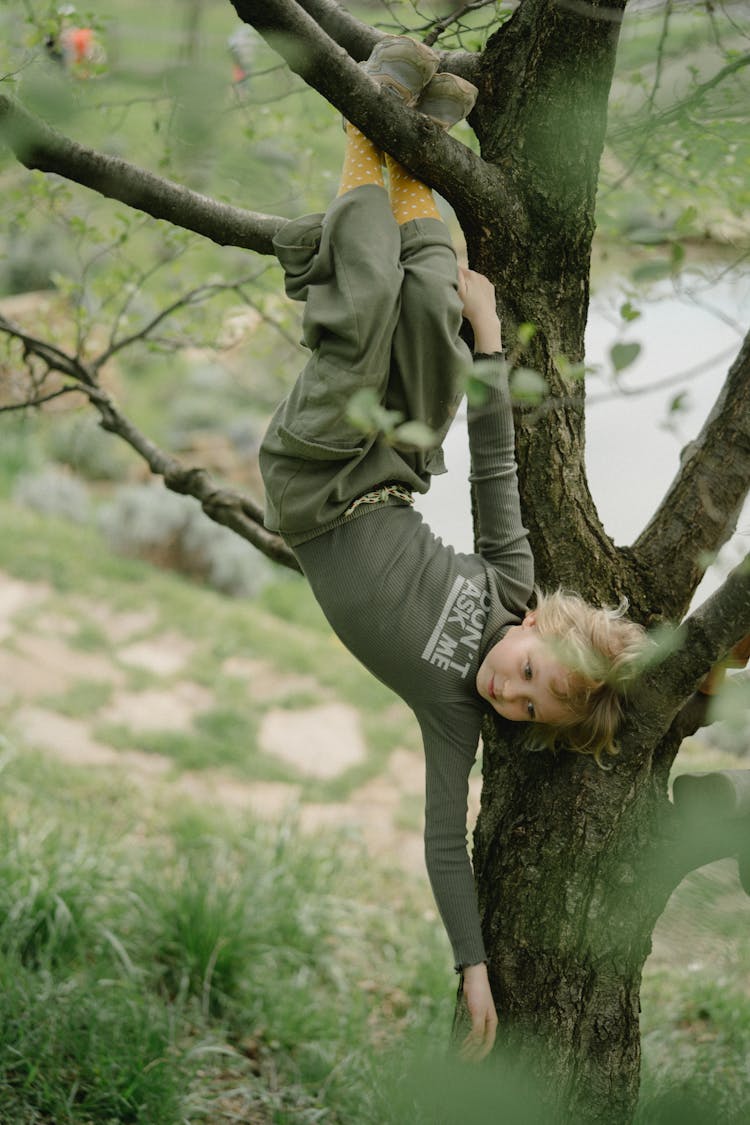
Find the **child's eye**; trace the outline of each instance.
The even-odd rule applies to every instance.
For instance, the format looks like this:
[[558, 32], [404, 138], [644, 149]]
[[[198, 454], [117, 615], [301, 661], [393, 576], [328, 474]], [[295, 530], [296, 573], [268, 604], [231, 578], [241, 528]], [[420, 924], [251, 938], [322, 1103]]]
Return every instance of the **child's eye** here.
[[531, 721], [535, 720], [536, 716], [535, 708], [533, 703], [529, 701], [527, 704], [527, 713]]
[[532, 669], [531, 665], [529, 661], [527, 661], [524, 667], [524, 676], [526, 680], [531, 680], [533, 675]]

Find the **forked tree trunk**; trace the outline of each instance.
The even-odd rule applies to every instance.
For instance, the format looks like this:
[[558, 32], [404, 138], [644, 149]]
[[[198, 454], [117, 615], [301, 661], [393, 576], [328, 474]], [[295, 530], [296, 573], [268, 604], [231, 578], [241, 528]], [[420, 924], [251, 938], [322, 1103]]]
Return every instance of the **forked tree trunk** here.
[[[639, 1083], [639, 987], [652, 931], [667, 895], [647, 873], [660, 811], [667, 813], [666, 779], [652, 774], [650, 746], [631, 746], [607, 773], [591, 762], [568, 754], [529, 753], [519, 727], [489, 720], [485, 731], [482, 810], [476, 832], [474, 859], [493, 990], [500, 1018], [499, 1049], [513, 1042], [513, 1055], [539, 1076], [539, 1091], [556, 1120], [626, 1122], [633, 1115]], [[583, 383], [560, 374], [559, 354], [572, 363], [582, 361], [595, 195], [619, 25], [615, 5], [574, 10], [541, 2], [534, 8], [525, 5], [489, 44], [482, 59], [486, 78], [507, 104], [507, 112], [483, 111], [476, 126], [484, 155], [504, 171], [517, 204], [512, 216], [462, 215], [471, 262], [489, 275], [496, 285], [511, 353], [517, 324], [531, 321], [537, 330], [528, 352], [519, 361], [545, 375], [551, 395], [545, 404], [518, 413], [518, 454], [526, 522], [531, 534], [539, 583], [545, 587], [567, 585], [593, 600], [611, 602], [626, 592], [635, 608], [654, 608], [647, 581], [629, 556], [618, 551], [603, 531], [589, 493], [583, 460]], [[550, 8], [542, 24], [534, 23], [542, 6]], [[537, 35], [533, 52], [528, 42], [534, 28]]]

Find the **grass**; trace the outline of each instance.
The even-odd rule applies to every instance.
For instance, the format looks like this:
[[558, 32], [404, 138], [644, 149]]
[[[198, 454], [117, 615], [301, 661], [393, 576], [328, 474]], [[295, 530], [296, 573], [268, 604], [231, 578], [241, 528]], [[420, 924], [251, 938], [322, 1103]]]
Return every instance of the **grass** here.
[[642, 1046], [643, 1050], [642, 1103], [638, 1118], [639, 1125], [661, 1125], [674, 1120], [694, 1125], [707, 1121], [721, 1125], [734, 1125], [746, 1120], [750, 1099], [750, 992], [747, 987], [750, 952], [747, 899], [738, 888], [735, 861], [724, 861], [692, 874], [676, 891], [656, 929], [656, 953], [647, 967], [642, 992]]
[[348, 844], [347, 860], [335, 838], [302, 841], [292, 826], [271, 830], [223, 813], [220, 819], [199, 806], [153, 796], [147, 801], [134, 789], [30, 756], [6, 756], [0, 800], [4, 826], [0, 872], [0, 1017], [5, 1031], [0, 1042], [0, 1120], [7, 1123], [124, 1121], [163, 1124], [233, 1120], [226, 1106], [242, 1102], [251, 1121], [377, 1121], [360, 1109], [375, 1098], [376, 1056], [411, 1030], [450, 1025], [444, 975], [434, 967], [444, 959], [443, 936], [417, 912], [393, 916], [388, 878]]

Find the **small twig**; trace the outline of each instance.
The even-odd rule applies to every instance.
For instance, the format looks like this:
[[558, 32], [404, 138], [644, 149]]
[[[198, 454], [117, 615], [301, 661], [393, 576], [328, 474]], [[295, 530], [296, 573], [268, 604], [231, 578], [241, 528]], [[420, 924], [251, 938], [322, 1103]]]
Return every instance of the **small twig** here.
[[81, 389], [76, 386], [66, 386], [44, 396], [30, 400], [24, 400], [23, 402], [0, 405], [0, 414], [40, 407], [53, 400], [64, 395], [72, 393], [82, 393]]

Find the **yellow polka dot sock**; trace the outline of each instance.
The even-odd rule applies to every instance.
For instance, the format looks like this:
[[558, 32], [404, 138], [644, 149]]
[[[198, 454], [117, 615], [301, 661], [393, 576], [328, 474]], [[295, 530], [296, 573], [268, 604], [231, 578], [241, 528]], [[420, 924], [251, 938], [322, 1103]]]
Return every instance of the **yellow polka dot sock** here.
[[424, 183], [418, 180], [392, 157], [386, 153], [386, 163], [389, 174], [389, 187], [391, 207], [398, 224], [401, 225], [412, 219], [423, 218], [431, 218], [442, 219], [431, 191]]
[[385, 187], [384, 181], [381, 150], [350, 122], [346, 124], [346, 146], [338, 196], [364, 184], [372, 184]]

